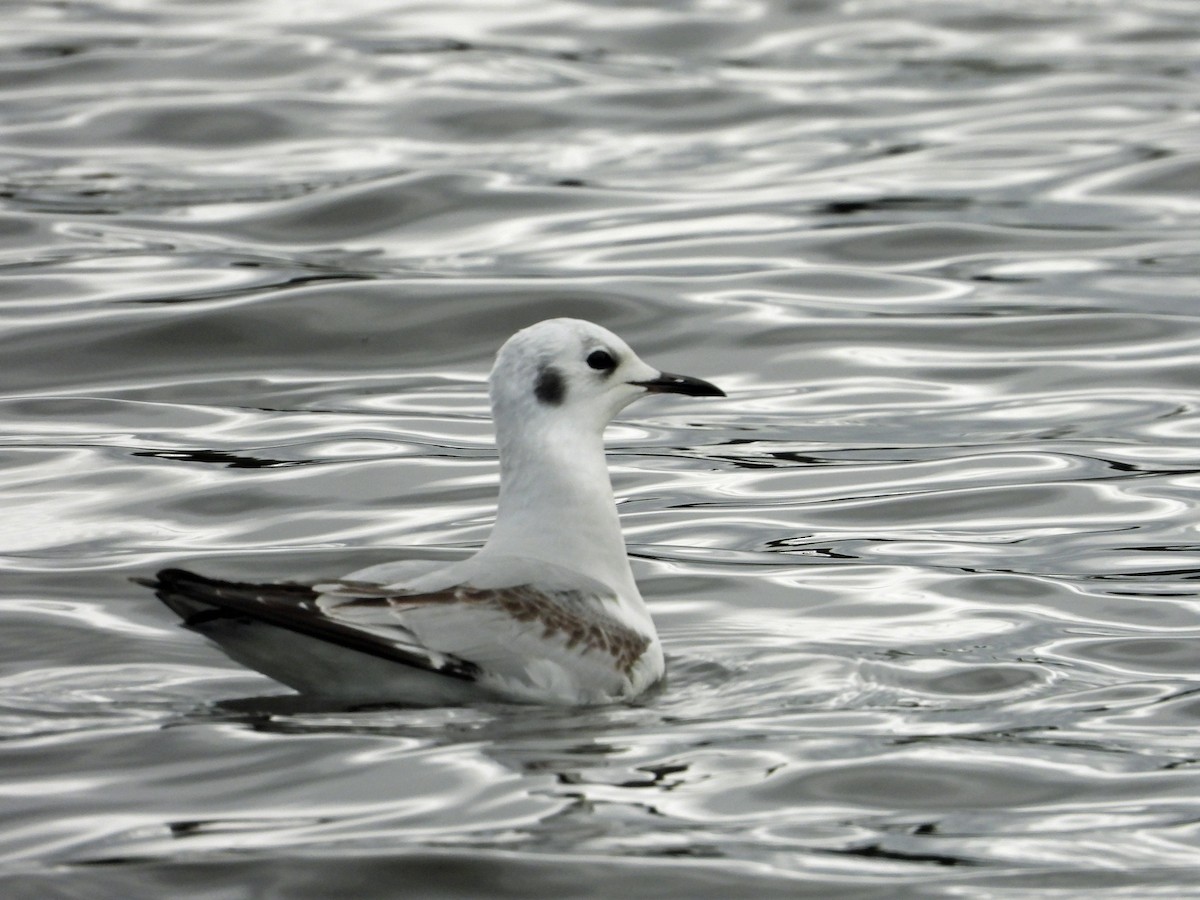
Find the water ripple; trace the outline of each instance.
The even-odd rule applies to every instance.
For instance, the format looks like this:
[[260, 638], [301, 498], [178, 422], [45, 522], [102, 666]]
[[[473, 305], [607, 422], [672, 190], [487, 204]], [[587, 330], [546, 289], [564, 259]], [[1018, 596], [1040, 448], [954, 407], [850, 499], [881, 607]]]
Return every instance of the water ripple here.
[[[110, 0], [60, 5], [21, 0], [0, 43], [0, 353], [0, 497], [0, 659], [0, 891], [10, 895], [234, 892], [385, 895], [410, 882], [438, 895], [568, 896], [595, 882], [613, 894], [940, 897], [1036, 891], [1178, 897], [1194, 888], [1197, 602], [1197, 221], [1196, 13], [1190, 0], [981, 5], [862, 0], [601, 6], [584, 0], [508, 1], [460, 9], [397, 3], [168, 5]], [[670, 683], [639, 705], [600, 710], [321, 708], [289, 697], [179, 629], [127, 578], [180, 562], [241, 577], [319, 578], [390, 558], [461, 558], [487, 536], [497, 479], [484, 385], [491, 352], [517, 327], [557, 314], [601, 320], [666, 368], [712, 377], [731, 397], [703, 408], [656, 400], [631, 408], [609, 435], [614, 484], [638, 575], [669, 650]]]

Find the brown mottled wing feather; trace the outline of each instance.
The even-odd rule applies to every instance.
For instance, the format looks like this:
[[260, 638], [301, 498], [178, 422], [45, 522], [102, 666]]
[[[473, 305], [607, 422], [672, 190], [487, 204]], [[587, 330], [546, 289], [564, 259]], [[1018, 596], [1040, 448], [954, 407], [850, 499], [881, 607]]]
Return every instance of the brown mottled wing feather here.
[[650, 643], [648, 637], [604, 612], [601, 598], [579, 590], [543, 591], [528, 585], [484, 589], [465, 585], [428, 593], [408, 594], [374, 585], [339, 582], [336, 597], [326, 595], [321, 604], [332, 617], [366, 626], [399, 622], [425, 645], [443, 652], [467, 656], [485, 668], [513, 668], [499, 665], [504, 659], [522, 664], [539, 655], [561, 654], [588, 658], [627, 677]]

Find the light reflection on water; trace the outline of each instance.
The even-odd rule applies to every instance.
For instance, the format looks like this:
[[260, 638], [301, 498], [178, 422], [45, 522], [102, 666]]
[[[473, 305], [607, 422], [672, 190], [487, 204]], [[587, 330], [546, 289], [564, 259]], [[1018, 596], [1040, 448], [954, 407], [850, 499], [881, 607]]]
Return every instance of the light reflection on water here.
[[[447, 10], [399, 3], [161, 5], [140, 0], [70, 5], [15, 3], [0, 45], [0, 342], [0, 567], [0, 884], [5, 895], [186, 896], [222, 892], [373, 896], [413, 883], [426, 895], [570, 896], [589, 884], [628, 896], [989, 896], [1048, 888], [1100, 896], [1194, 893], [1200, 544], [1196, 541], [1198, 194], [1195, 9], [1189, 0], [1069, 3], [674, 3], [642, 7], [514, 2]], [[609, 432], [614, 482], [637, 572], [669, 650], [669, 685], [635, 706], [581, 712], [510, 708], [327, 710], [287, 697], [192, 637], [128, 578], [178, 563], [239, 577], [320, 578], [395, 557], [460, 558], [485, 539], [497, 482], [484, 382], [492, 352], [516, 328], [554, 314], [589, 317], [622, 334], [649, 360], [716, 380], [732, 395], [720, 404], [645, 401]]]

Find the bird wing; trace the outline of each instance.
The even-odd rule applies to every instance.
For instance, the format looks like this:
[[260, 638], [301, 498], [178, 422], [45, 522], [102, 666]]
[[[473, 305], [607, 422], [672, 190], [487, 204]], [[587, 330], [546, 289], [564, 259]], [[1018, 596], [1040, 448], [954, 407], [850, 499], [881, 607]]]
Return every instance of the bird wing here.
[[260, 584], [215, 580], [176, 568], [159, 571], [156, 581], [144, 582], [191, 627], [222, 643], [220, 632], [213, 627], [230, 618], [251, 620], [399, 664], [470, 682], [512, 696], [541, 700], [553, 695], [577, 702], [618, 698], [627, 692], [636, 665], [652, 639], [609, 614], [607, 607], [617, 598], [614, 592], [589, 580], [574, 588], [541, 588], [528, 584], [484, 588], [463, 584], [432, 590], [403, 591], [394, 587], [348, 580], [313, 587], [295, 584]]
[[616, 592], [587, 578], [573, 588], [529, 583], [483, 588], [466, 583], [435, 590], [408, 591], [347, 581], [325, 586], [319, 604], [331, 620], [374, 632], [398, 628], [428, 650], [445, 657], [469, 662], [479, 669], [479, 680], [507, 693], [542, 698], [549, 694], [564, 696], [586, 695], [623, 696], [634, 677], [634, 668], [652, 642], [650, 637], [618, 619], [610, 610], [618, 603]]

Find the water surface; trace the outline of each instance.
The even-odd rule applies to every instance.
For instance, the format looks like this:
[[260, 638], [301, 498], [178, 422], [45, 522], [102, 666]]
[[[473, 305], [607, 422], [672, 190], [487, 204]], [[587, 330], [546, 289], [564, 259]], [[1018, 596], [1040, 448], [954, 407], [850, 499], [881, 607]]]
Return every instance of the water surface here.
[[[900, 3], [884, 0], [479, 3], [23, 2], [9, 3], [0, 55], [0, 796], [0, 888], [6, 896], [799, 896], [826, 897], [1195, 896], [1200, 859], [1200, 546], [1197, 523], [1200, 380], [1200, 24], [1191, 0]], [[641, 704], [581, 712], [512, 708], [325, 710], [251, 698], [280, 692], [188, 633], [130, 578], [171, 563], [234, 576], [322, 578], [395, 556], [461, 556], [482, 544], [491, 523], [497, 475], [484, 384], [492, 353], [514, 329], [553, 314], [588, 317], [620, 333], [649, 361], [721, 383], [728, 401], [657, 398], [630, 408], [609, 432], [614, 483], [637, 573], [669, 651], [670, 684]]]

